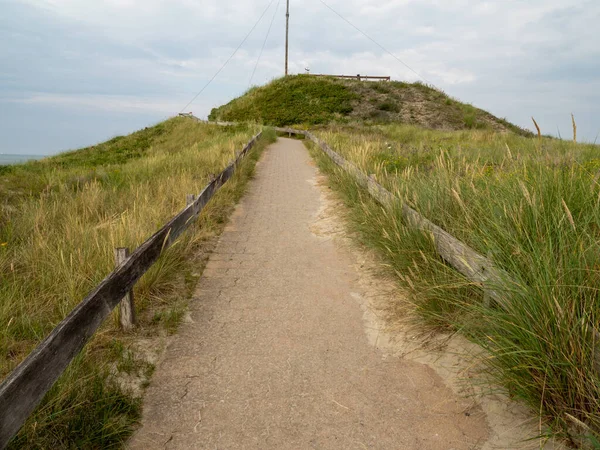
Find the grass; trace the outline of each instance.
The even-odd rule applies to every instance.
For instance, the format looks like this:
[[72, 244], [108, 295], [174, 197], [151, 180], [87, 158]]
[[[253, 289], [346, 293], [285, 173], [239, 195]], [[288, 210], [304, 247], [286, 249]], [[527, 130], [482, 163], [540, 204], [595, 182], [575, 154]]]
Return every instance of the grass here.
[[299, 75], [275, 80], [264, 87], [256, 87], [249, 90], [245, 95], [219, 108], [213, 109], [208, 120], [241, 121], [239, 122], [252, 121], [275, 126], [283, 126], [291, 124], [306, 124], [310, 125], [327, 123], [337, 117], [346, 115], [352, 111], [352, 101], [357, 97], [350, 89], [343, 84], [327, 79]]
[[399, 105], [396, 103], [389, 101], [383, 101], [378, 105], [378, 109], [382, 111], [391, 112], [399, 112], [400, 110]]
[[[0, 377], [5, 376], [67, 315], [78, 302], [114, 268], [113, 249], [120, 246], [136, 247], [185, 206], [185, 194], [200, 192], [212, 175], [221, 171], [257, 130], [255, 126], [219, 127], [199, 124], [188, 119], [176, 118], [125, 137], [120, 137], [90, 148], [4, 169], [0, 179]], [[263, 145], [275, 137], [269, 131], [259, 146], [252, 150], [233, 178], [223, 187], [201, 215], [197, 223], [170, 248], [136, 286], [136, 303], [139, 325], [132, 334], [119, 331], [116, 317], [106, 322], [51, 390], [11, 444], [11, 448], [117, 448], [127, 437], [140, 413], [140, 399], [120, 382], [121, 374], [136, 374], [143, 382], [152, 374], [153, 366], [134, 353], [135, 341], [173, 332], [180, 321], [212, 238], [221, 231], [233, 206], [241, 195]]]
[[531, 133], [471, 105], [464, 104], [447, 96], [444, 92], [422, 83], [386, 82], [366, 82], [355, 80], [298, 75], [277, 79], [262, 87], [254, 87], [240, 97], [212, 111], [209, 119], [214, 120], [253, 122], [278, 126], [297, 125], [306, 126], [327, 124], [366, 123], [372, 124], [389, 123], [412, 124], [430, 128], [450, 130], [467, 129], [485, 129], [510, 132], [528, 137]]
[[[134, 133], [128, 137], [118, 136], [104, 143], [78, 150], [63, 153], [43, 160], [16, 165], [0, 166], [0, 176], [5, 176], [0, 182], [0, 188], [3, 195], [10, 197], [36, 194], [48, 187], [48, 175], [52, 170], [60, 171], [62, 175], [72, 172], [71, 185], [75, 185], [79, 182], [85, 183], [87, 178], [101, 178], [104, 174], [102, 167], [109, 165], [122, 164], [130, 160], [142, 157], [152, 145], [163, 140], [174, 128], [175, 122], [167, 121]], [[83, 169], [91, 169], [84, 172]]]
[[506, 308], [484, 304], [482, 290], [450, 268], [439, 258], [430, 236], [405, 226], [398, 204], [391, 212], [384, 210], [350, 179], [321, 158], [321, 164], [331, 175], [332, 183], [343, 195], [350, 209], [349, 219], [364, 243], [378, 250], [397, 274], [399, 282], [405, 287], [419, 317], [432, 327], [460, 332], [487, 350], [488, 357], [483, 362], [492, 381], [506, 387], [511, 396], [522, 401], [542, 417], [554, 433], [568, 440], [594, 445], [600, 434], [600, 303], [598, 295], [600, 282], [600, 171], [597, 147], [541, 137], [533, 139], [485, 130], [442, 132], [407, 126], [389, 126], [361, 128], [343, 127], [320, 131], [320, 137], [366, 173], [375, 175], [382, 184], [419, 212], [481, 253], [488, 256], [515, 280], [501, 294], [509, 301]]

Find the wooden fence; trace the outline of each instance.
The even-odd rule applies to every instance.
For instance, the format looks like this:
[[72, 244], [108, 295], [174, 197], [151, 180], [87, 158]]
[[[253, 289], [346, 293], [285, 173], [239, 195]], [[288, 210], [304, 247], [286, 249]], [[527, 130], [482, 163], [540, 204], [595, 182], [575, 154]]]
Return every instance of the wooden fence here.
[[194, 116], [192, 112], [188, 112], [190, 113], [179, 113], [179, 116], [184, 117], [190, 118], [204, 124], [211, 124], [221, 126], [234, 126], [239, 124], [235, 122], [214, 121], [210, 121], [201, 119], [195, 116]]
[[[494, 265], [490, 259], [478, 253], [473, 249], [423, 216], [386, 189], [371, 176], [368, 176], [352, 163], [348, 161], [309, 131], [283, 127], [272, 127], [275, 131], [290, 135], [302, 136], [316, 144], [334, 163], [350, 175], [362, 186], [367, 189], [371, 196], [384, 206], [389, 208], [399, 204], [404, 219], [410, 226], [430, 233], [438, 253], [447, 263], [469, 280], [482, 286], [484, 293], [484, 301], [488, 306], [493, 302], [497, 305], [502, 306], [506, 304], [505, 296], [500, 294], [500, 291], [506, 292], [510, 290], [510, 285], [515, 283], [509, 274]], [[237, 125], [232, 122], [209, 122], [224, 126]], [[179, 114], [201, 122], [206, 122], [190, 114]]]
[[392, 77], [388, 76], [369, 76], [357, 74], [358, 75], [339, 75], [317, 74], [307, 74], [308, 76], [321, 77], [332, 77], [342, 79], [352, 79], [360, 81], [364, 80], [385, 81], [390, 81]]
[[[508, 295], [516, 285], [516, 281], [508, 273], [494, 265], [492, 261], [477, 252], [420, 214], [382, 186], [373, 177], [368, 176], [352, 163], [348, 161], [311, 133], [307, 131], [288, 128], [274, 128], [278, 132], [301, 136], [312, 141], [338, 166], [356, 180], [358, 184], [367, 189], [371, 196], [383, 206], [389, 208], [400, 207], [404, 219], [408, 225], [430, 233], [438, 253], [447, 263], [469, 280], [481, 286], [484, 293], [484, 302], [489, 307], [493, 302], [496, 307], [508, 308]], [[593, 324], [589, 323], [594, 344], [593, 351], [594, 370], [600, 377], [600, 336]], [[570, 438], [582, 446], [589, 444], [580, 430], [590, 431], [585, 423], [581, 429], [578, 424], [570, 433]]]
[[[261, 131], [249, 141], [236, 158], [213, 180], [204, 189], [193, 201], [188, 197], [188, 205], [168, 223], [140, 246], [129, 256], [124, 256], [118, 251], [117, 260], [123, 262], [96, 287], [27, 357], [0, 385], [0, 448], [5, 448], [9, 441], [18, 431], [48, 391], [74, 358], [78, 354], [115, 307], [123, 300], [141, 277], [193, 222], [211, 198], [234, 173], [238, 164], [263, 135]], [[126, 300], [125, 310], [130, 308], [132, 297]], [[134, 317], [131, 309], [130, 321]]]
[[[46, 393], [115, 307], [125, 298], [124, 309], [133, 322], [132, 297], [126, 297], [137, 281], [156, 261], [159, 257], [191, 224], [214, 194], [233, 174], [238, 163], [261, 137], [262, 131], [248, 143], [234, 161], [206, 186], [197, 198], [187, 198], [188, 206], [162, 228], [127, 257], [122, 249], [117, 255], [117, 261], [123, 261], [113, 272], [104, 279], [0, 385], [0, 448], [4, 448], [34, 410]], [[312, 141], [338, 166], [348, 173], [380, 203], [388, 208], [399, 204], [403, 216], [408, 224], [431, 234], [438, 252], [443, 259], [468, 279], [483, 286], [486, 300], [493, 300], [501, 306], [505, 300], [496, 292], [499, 286], [505, 287], [510, 278], [489, 260], [424, 217], [382, 186], [372, 177], [368, 176], [308, 131], [275, 127], [275, 131], [303, 137]], [[216, 122], [221, 126], [230, 126], [236, 124], [229, 122]], [[179, 114], [205, 123], [191, 114]], [[129, 323], [121, 323], [125, 328]]]
[[411, 226], [429, 232], [433, 239], [437, 252], [445, 261], [469, 280], [481, 285], [484, 290], [484, 301], [488, 304], [492, 301], [499, 305], [503, 305], [506, 300], [498, 293], [499, 289], [506, 290], [511, 279], [507, 274], [495, 266], [491, 260], [480, 254], [420, 214], [382, 186], [372, 177], [365, 174], [356, 166], [342, 157], [324, 142], [308, 131], [277, 127], [277, 132], [293, 135], [303, 136], [313, 142], [338, 166], [348, 173], [362, 186], [383, 206], [390, 207], [399, 204], [404, 220]]

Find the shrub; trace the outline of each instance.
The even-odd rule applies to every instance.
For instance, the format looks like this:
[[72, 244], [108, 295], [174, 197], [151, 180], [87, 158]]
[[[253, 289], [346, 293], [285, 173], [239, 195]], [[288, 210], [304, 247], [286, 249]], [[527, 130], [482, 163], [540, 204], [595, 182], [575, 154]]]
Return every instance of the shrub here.
[[396, 113], [400, 111], [399, 105], [395, 103], [390, 101], [384, 101], [378, 105], [378, 109], [382, 111], [391, 112], [396, 112]]

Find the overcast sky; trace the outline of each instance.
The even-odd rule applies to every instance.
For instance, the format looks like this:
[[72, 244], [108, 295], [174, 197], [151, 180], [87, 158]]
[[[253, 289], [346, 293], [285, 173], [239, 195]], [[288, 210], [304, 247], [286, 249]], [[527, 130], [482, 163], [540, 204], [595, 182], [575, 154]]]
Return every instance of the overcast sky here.
[[[118, 134], [125, 134], [175, 115], [204, 86], [243, 39], [272, 0], [0, 0], [0, 153], [50, 154], [99, 142]], [[530, 129], [533, 115], [545, 133], [571, 136], [570, 113], [575, 113], [580, 138], [593, 142], [600, 129], [600, 0], [326, 0], [328, 4], [444, 92]], [[290, 43], [290, 72], [298, 73], [309, 67], [313, 73], [329, 73], [389, 75], [398, 80], [416, 81], [417, 76], [326, 8], [319, 0], [291, 0]], [[204, 117], [215, 107], [246, 91], [250, 77], [279, 0], [275, 0], [249, 39], [215, 81], [187, 110]], [[252, 84], [260, 84], [283, 74], [285, 19], [285, 0], [281, 0], [267, 44]]]

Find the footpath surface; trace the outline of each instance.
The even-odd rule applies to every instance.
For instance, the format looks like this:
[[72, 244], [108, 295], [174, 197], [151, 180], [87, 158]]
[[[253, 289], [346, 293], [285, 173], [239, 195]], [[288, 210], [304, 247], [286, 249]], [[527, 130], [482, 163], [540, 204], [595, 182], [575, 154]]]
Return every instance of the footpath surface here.
[[315, 182], [317, 171], [301, 141], [280, 139], [266, 150], [258, 164], [256, 175], [210, 259], [190, 305], [190, 317], [170, 343], [146, 393], [142, 425], [129, 443], [129, 449], [156, 449], [477, 449], [487, 440], [488, 430], [484, 415], [467, 413], [473, 402], [456, 396], [428, 366], [396, 358], [385, 358], [367, 339], [362, 311], [353, 294], [359, 291], [358, 275], [347, 250], [333, 240], [320, 237], [310, 232], [321, 205], [320, 191]]

